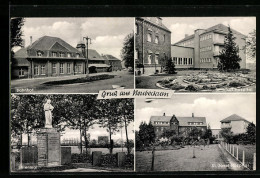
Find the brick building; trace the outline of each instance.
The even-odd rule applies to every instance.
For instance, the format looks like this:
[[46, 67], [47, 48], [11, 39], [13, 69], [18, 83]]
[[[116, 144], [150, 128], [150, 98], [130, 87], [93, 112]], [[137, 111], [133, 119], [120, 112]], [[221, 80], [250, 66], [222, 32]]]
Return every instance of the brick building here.
[[150, 117], [150, 121], [154, 128], [155, 133], [157, 138], [161, 136], [164, 130], [175, 130], [176, 134], [179, 135], [187, 136], [189, 131], [193, 129], [192, 128], [196, 127], [201, 130], [204, 131], [207, 129], [206, 118], [204, 117], [195, 117], [193, 113], [192, 112], [192, 117], [178, 117], [174, 115], [172, 116], [166, 116], [164, 112], [163, 116], [152, 116]]
[[221, 123], [221, 129], [226, 128], [230, 129], [234, 134], [236, 134], [245, 133], [247, 129], [247, 127], [250, 122], [242, 117], [235, 114], [232, 115], [220, 121]]
[[[184, 38], [171, 46], [171, 57], [175, 64], [176, 68], [186, 68], [209, 69], [213, 69], [217, 68], [218, 64], [220, 51], [223, 49], [225, 36], [228, 32], [228, 27], [222, 24], [219, 24], [214, 26], [207, 29], [199, 29], [195, 30], [193, 35], [185, 35], [185, 38]], [[239, 55], [241, 58], [240, 64], [240, 68], [246, 68], [246, 55], [243, 49], [245, 45], [245, 38], [246, 36], [235, 30], [231, 28], [233, 34], [236, 38], [235, 42], [239, 48]]]
[[166, 58], [170, 58], [171, 56], [171, 32], [162, 22], [162, 18], [158, 17], [136, 17], [135, 20], [135, 58], [136, 64], [144, 64], [144, 67], [145, 71], [149, 71], [152, 67], [152, 71], [155, 72], [155, 67], [157, 71], [161, 69], [161, 67], [165, 66]]
[[[12, 78], [33, 78], [42, 77], [59, 76], [70, 75], [85, 74], [85, 66], [86, 58], [84, 52], [86, 53], [85, 46], [83, 42], [79, 42], [76, 49], [60, 38], [47, 36], [43, 36], [25, 48], [22, 48], [16, 52], [12, 61], [11, 69]], [[98, 64], [101, 71], [107, 71], [109, 65], [105, 64], [105, 60], [94, 50], [89, 50], [89, 67], [94, 64]]]
[[107, 59], [108, 64], [112, 67], [112, 71], [122, 70], [122, 66], [121, 62], [122, 62], [121, 60], [111, 55], [105, 54], [107, 55], [102, 55], [102, 56], [106, 61]]

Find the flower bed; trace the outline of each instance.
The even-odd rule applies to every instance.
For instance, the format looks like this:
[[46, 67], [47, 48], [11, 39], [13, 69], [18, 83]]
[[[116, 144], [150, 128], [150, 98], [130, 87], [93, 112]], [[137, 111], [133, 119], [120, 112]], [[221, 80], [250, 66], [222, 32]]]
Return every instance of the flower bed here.
[[102, 74], [103, 75], [98, 75], [86, 77], [79, 78], [66, 80], [52, 81], [43, 83], [46, 85], [62, 85], [67, 84], [82, 83], [91, 82], [95, 81], [100, 80], [110, 79], [115, 77], [114, 75]]

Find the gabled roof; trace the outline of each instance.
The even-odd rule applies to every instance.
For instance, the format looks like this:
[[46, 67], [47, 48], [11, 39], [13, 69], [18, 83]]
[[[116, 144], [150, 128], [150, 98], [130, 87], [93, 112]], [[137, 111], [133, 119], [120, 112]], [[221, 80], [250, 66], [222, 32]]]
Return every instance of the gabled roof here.
[[[103, 60], [101, 61], [105, 60], [96, 50], [92, 49], [88, 49], [88, 59], [91, 60]], [[86, 51], [86, 57], [87, 55], [87, 49]]]
[[102, 56], [102, 57], [107, 60], [112, 61], [112, 60], [117, 61], [121, 61], [121, 60], [111, 55], [107, 54], [105, 55]]
[[[203, 122], [203, 124], [201, 125], [197, 125], [200, 126], [207, 126], [206, 123], [206, 118], [204, 117], [176, 117], [179, 122], [179, 126], [196, 126], [194, 125], [188, 125], [188, 122]], [[173, 116], [151, 116], [150, 119], [151, 122], [158, 121], [163, 121], [170, 122], [170, 121], [172, 117]]]
[[[207, 33], [212, 31], [225, 33], [225, 35], [228, 31], [228, 27], [222, 24], [218, 24], [216, 25], [211, 27], [207, 29], [204, 30], [206, 31], [201, 34]], [[179, 43], [187, 40], [192, 39], [194, 38], [194, 34], [192, 35], [190, 35], [175, 43], [173, 44], [177, 44]], [[232, 32], [236, 34], [245, 36], [246, 38], [246, 36], [239, 32], [231, 28]]]
[[19, 49], [19, 50], [15, 52], [14, 57], [15, 58], [27, 58], [28, 56], [27, 52], [27, 48], [23, 48]]
[[230, 116], [220, 121], [220, 122], [224, 122], [237, 121], [244, 121], [249, 123], [249, 121], [240, 116], [239, 116], [235, 114], [234, 114]]
[[[145, 20], [150, 23], [165, 30], [171, 33], [171, 32], [162, 22], [161, 25], [159, 25], [150, 20], [147, 19], [147, 17], [136, 17], [143, 20]], [[162, 19], [159, 17], [158, 17], [158, 18]]]
[[28, 49], [43, 50], [50, 50], [53, 46], [56, 42], [57, 43], [65, 48], [69, 51], [72, 52], [79, 53], [79, 51], [63, 40], [57, 37], [45, 36], [44, 36], [40, 38], [33, 43], [32, 44], [32, 45], [28, 47]]

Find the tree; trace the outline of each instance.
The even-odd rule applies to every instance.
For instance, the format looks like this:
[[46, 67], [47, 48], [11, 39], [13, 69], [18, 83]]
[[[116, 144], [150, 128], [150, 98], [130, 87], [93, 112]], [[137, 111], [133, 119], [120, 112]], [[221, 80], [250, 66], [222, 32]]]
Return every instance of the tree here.
[[151, 123], [147, 124], [146, 122], [141, 122], [140, 126], [139, 127], [139, 137], [141, 142], [146, 146], [149, 144], [153, 143], [155, 140], [155, 135], [154, 128]]
[[246, 39], [246, 45], [245, 47], [247, 55], [251, 57], [251, 58], [255, 58], [256, 56], [256, 31], [255, 29], [251, 32], [250, 32]]
[[132, 99], [122, 99], [122, 101], [120, 101], [118, 109], [118, 112], [121, 113], [122, 117], [122, 121], [124, 122], [126, 137], [127, 145], [126, 143], [127, 149], [129, 155], [131, 151], [131, 146], [128, 139], [128, 135], [127, 128], [128, 124], [134, 121], [134, 100]]
[[197, 138], [202, 136], [202, 131], [196, 127], [194, 127], [189, 131], [188, 136], [193, 139], [197, 139]]
[[101, 126], [100, 127], [106, 128], [109, 133], [110, 143], [109, 149], [111, 155], [113, 152], [114, 142], [112, 139], [112, 134], [119, 131], [119, 126], [122, 120], [122, 116], [119, 112], [121, 111], [117, 109], [119, 104], [120, 100], [116, 99], [111, 99], [109, 100], [98, 100], [100, 101], [96, 104], [99, 110], [98, 114], [98, 118], [99, 118], [98, 122]]
[[220, 132], [221, 136], [223, 137], [225, 142], [230, 143], [233, 139], [233, 133], [230, 128], [222, 128]]
[[166, 70], [168, 74], [176, 74], [175, 67], [175, 65], [171, 58], [168, 58], [167, 61], [166, 66]]
[[126, 67], [130, 67], [134, 68], [134, 33], [131, 33], [127, 35], [124, 40], [123, 47], [121, 50], [121, 58], [122, 58], [124, 62], [125, 60], [125, 65]]
[[171, 130], [167, 129], [168, 130], [164, 130], [162, 134], [162, 137], [166, 137], [168, 139], [171, 137], [176, 135], [176, 131], [175, 130]]
[[250, 143], [255, 143], [256, 139], [256, 128], [254, 123], [249, 123], [251, 124], [248, 124], [246, 132], [248, 141], [252, 142]]
[[224, 43], [224, 47], [223, 49], [220, 53], [219, 58], [220, 60], [218, 64], [218, 69], [224, 71], [222, 70], [227, 71], [237, 69], [241, 68], [240, 67], [239, 61], [241, 61], [241, 59], [239, 56], [239, 49], [238, 45], [236, 45], [235, 41], [236, 37], [232, 35], [234, 34], [233, 33], [229, 26], [228, 29], [228, 33], [225, 37]]
[[210, 125], [208, 125], [207, 129], [205, 131], [202, 135], [202, 138], [205, 139], [209, 139], [211, 144], [214, 139], [215, 139], [212, 135], [212, 131]]

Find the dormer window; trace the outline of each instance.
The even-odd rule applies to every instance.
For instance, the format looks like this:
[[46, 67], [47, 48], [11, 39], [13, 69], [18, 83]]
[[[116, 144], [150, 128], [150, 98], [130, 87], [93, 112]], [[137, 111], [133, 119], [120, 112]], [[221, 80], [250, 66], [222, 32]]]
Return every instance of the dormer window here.
[[66, 55], [64, 53], [60, 53], [60, 57], [64, 57]]
[[52, 52], [52, 57], [57, 57], [57, 53], [56, 52]]
[[77, 52], [76, 57], [79, 58], [79, 54]]
[[42, 57], [42, 52], [41, 51], [37, 51], [37, 55], [38, 57]]
[[71, 54], [69, 53], [66, 55], [69, 57], [71, 57]]

